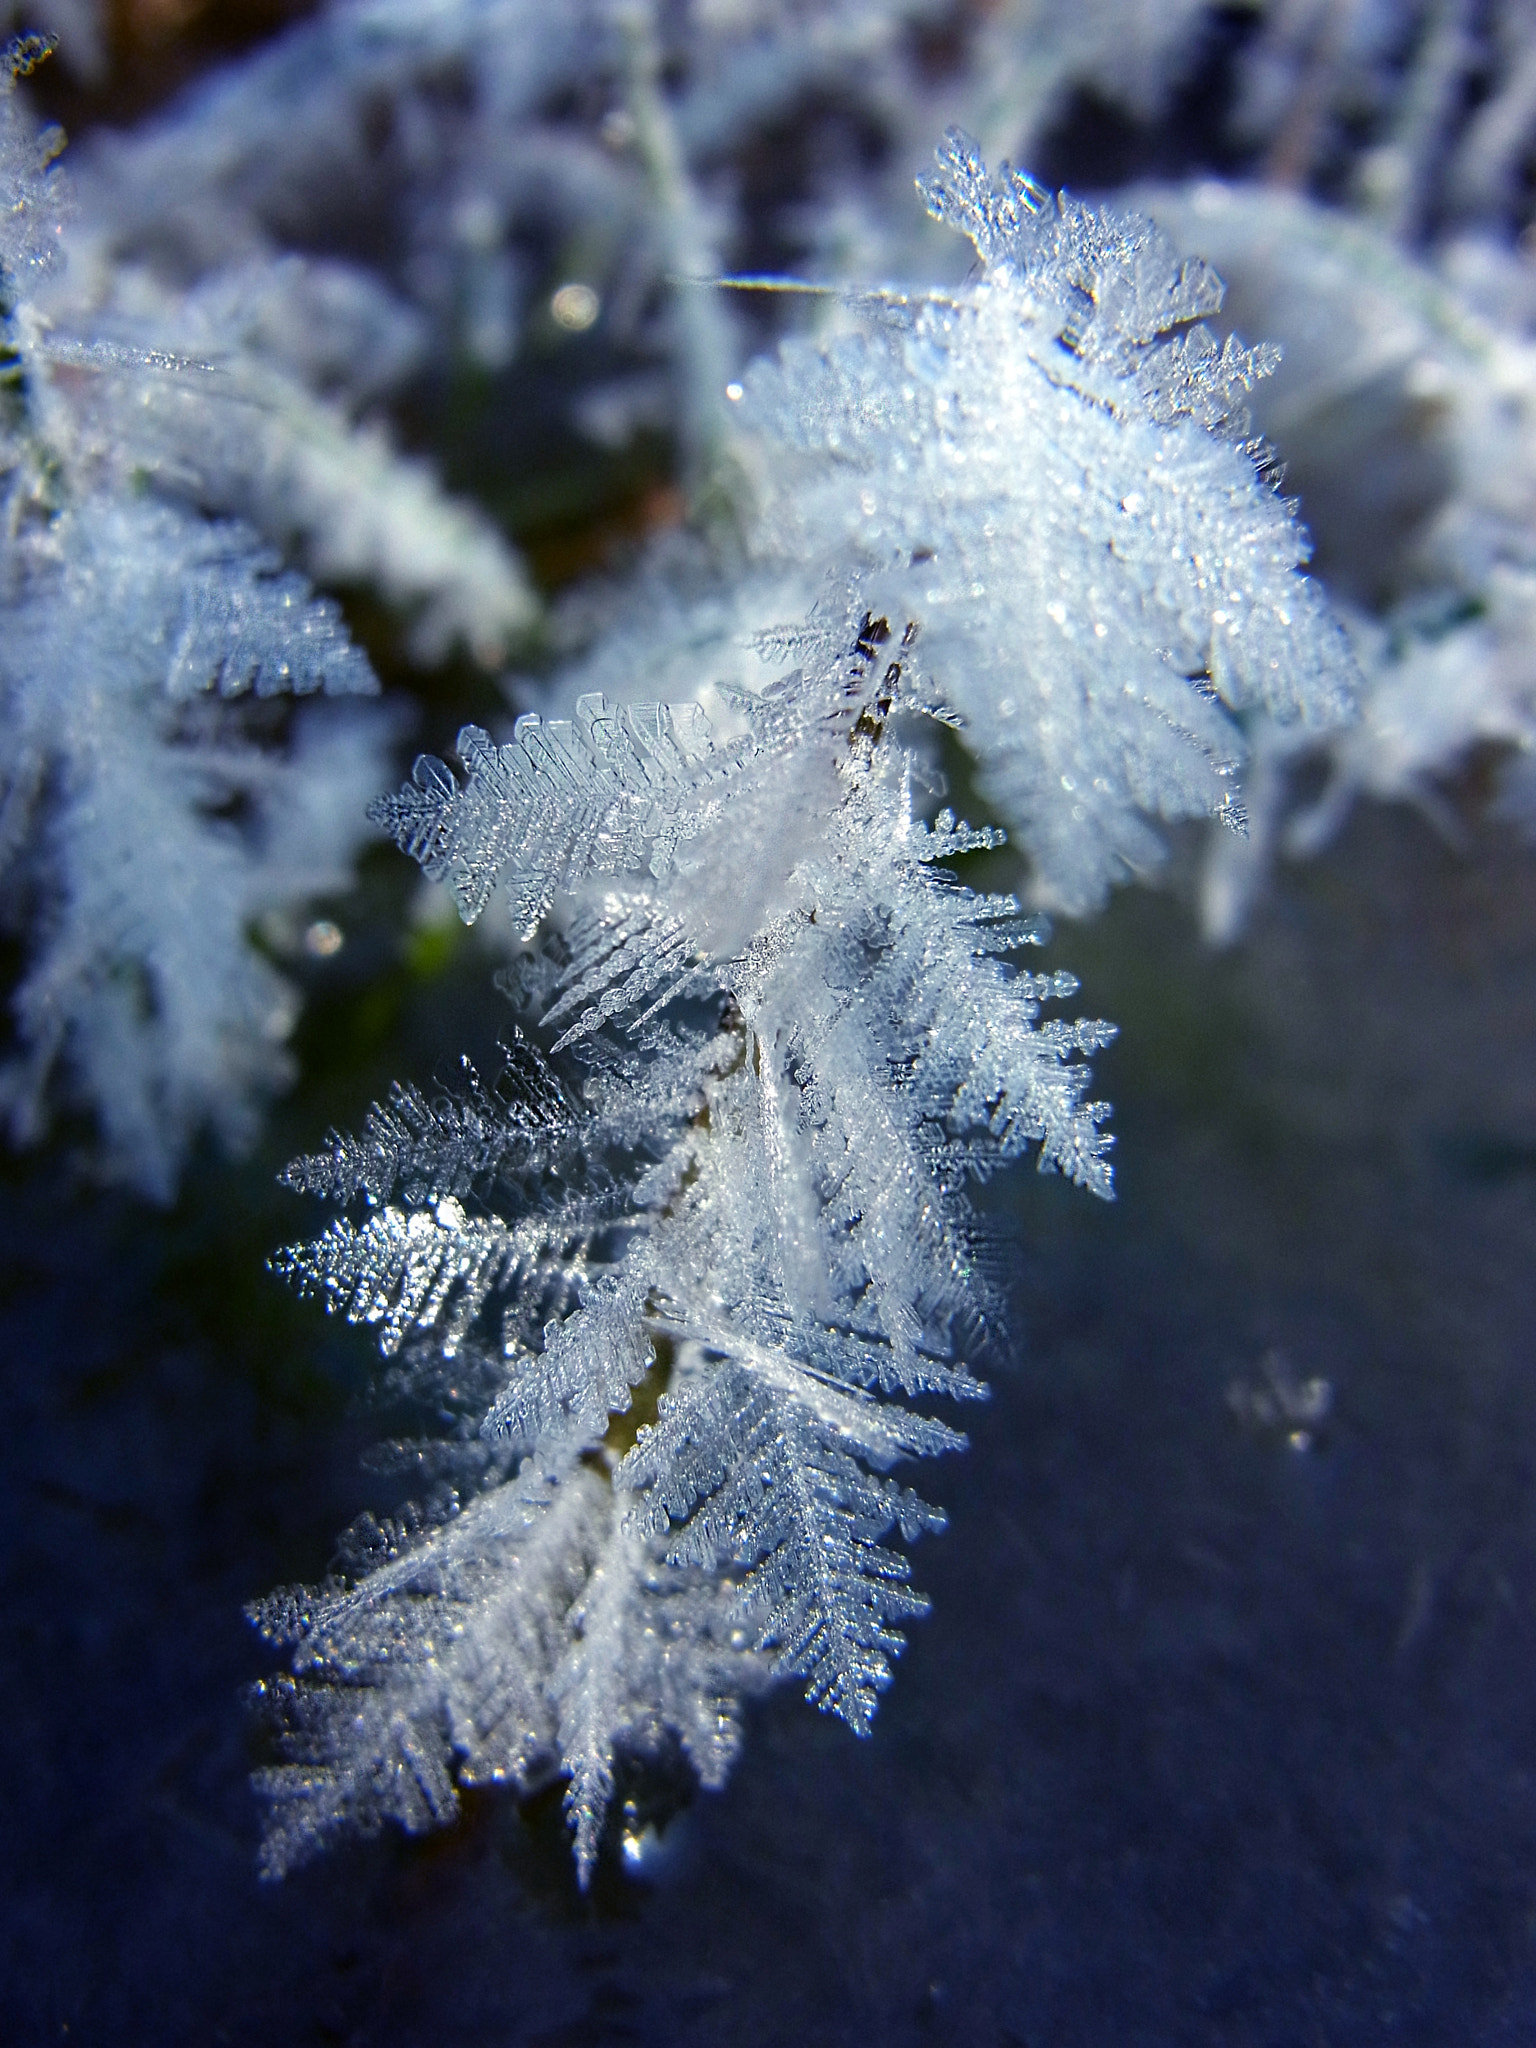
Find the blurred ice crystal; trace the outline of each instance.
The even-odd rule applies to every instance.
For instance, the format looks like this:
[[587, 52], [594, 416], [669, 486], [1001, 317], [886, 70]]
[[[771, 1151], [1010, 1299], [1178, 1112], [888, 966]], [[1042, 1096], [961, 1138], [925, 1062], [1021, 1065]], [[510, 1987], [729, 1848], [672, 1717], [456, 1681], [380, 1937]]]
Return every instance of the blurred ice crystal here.
[[7, 511], [0, 539], [0, 711], [6, 750], [0, 769], [0, 844], [8, 922], [24, 937], [29, 959], [13, 998], [17, 1048], [0, 1069], [0, 1106], [16, 1139], [36, 1139], [60, 1096], [83, 1104], [97, 1120], [104, 1164], [158, 1198], [169, 1198], [191, 1138], [209, 1123], [232, 1146], [250, 1140], [260, 1099], [285, 1078], [295, 997], [246, 936], [267, 912], [346, 885], [366, 794], [384, 762], [384, 726], [360, 708], [306, 706], [278, 727], [251, 704], [278, 695], [369, 695], [377, 684], [338, 616], [244, 527], [212, 521], [145, 488], [116, 441], [97, 441], [89, 398], [98, 383], [167, 377], [200, 394], [202, 372], [114, 345], [88, 332], [69, 347], [41, 310], [40, 293], [61, 268], [66, 210], [51, 138], [39, 138], [13, 83], [39, 51], [17, 43], [0, 66], [0, 308], [6, 357], [0, 397], [0, 483]]
[[[1318, 538], [1326, 576], [1347, 610], [1363, 673], [1358, 722], [1330, 736], [1278, 729], [1260, 715], [1249, 728], [1257, 765], [1248, 790], [1249, 839], [1213, 844], [1207, 867], [1204, 917], [1213, 938], [1236, 937], [1273, 852], [1314, 853], [1340, 827], [1357, 795], [1414, 802], [1454, 839], [1459, 829], [1439, 787], [1479, 743], [1499, 746], [1510, 759], [1502, 781], [1507, 809], [1531, 826], [1531, 762], [1536, 746], [1536, 345], [1528, 261], [1479, 236], [1455, 239], [1431, 262], [1408, 255], [1371, 222], [1350, 220], [1292, 195], [1208, 184], [1149, 197], [1154, 210], [1223, 269], [1239, 315], [1284, 342], [1284, 366], [1259, 401], [1263, 424], [1282, 453]], [[1319, 755], [1329, 771], [1320, 795], [1301, 808], [1290, 793], [1296, 761]]]

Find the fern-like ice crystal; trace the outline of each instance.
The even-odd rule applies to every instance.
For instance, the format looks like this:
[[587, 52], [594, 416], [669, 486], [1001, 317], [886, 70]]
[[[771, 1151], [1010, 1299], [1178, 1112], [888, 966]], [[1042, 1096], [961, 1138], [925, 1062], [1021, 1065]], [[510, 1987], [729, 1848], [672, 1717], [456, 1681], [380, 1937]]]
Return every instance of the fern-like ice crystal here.
[[[925, 1610], [901, 1546], [944, 1520], [890, 1468], [963, 1445], [955, 1427], [910, 1402], [974, 1402], [996, 1302], [981, 1267], [966, 1182], [1027, 1151], [1102, 1195], [1111, 1192], [1103, 1105], [1085, 1100], [1083, 1055], [1108, 1041], [1108, 1026], [1043, 1021], [1041, 1004], [1074, 992], [1070, 975], [1021, 973], [1011, 957], [1042, 934], [1013, 899], [970, 892], [950, 864], [1001, 835], [914, 814], [904, 719], [912, 638], [871, 616], [804, 634], [801, 667], [760, 696], [731, 699], [732, 732], [717, 738], [695, 706], [619, 713], [588, 703], [571, 726], [524, 726], [507, 747], [467, 734], [459, 772], [425, 761], [385, 812], [403, 844], [452, 883], [469, 915], [499, 886], [517, 920], [561, 890], [556, 982], [540, 1028], [578, 1062], [560, 1079], [528, 1038], [514, 1043], [506, 1077], [431, 1100], [410, 1088], [286, 1176], [292, 1185], [368, 1205], [278, 1258], [280, 1271], [378, 1334], [387, 1355], [430, 1346], [441, 1374], [494, 1387], [472, 1444], [465, 1426], [453, 1484], [318, 1590], [283, 1596], [260, 1612], [271, 1633], [295, 1643], [294, 1675], [270, 1685], [284, 1759], [269, 1772], [271, 1870], [302, 1860], [342, 1824], [430, 1826], [451, 1814], [457, 1785], [564, 1774], [583, 1882], [596, 1856], [618, 1759], [679, 1745], [705, 1783], [719, 1783], [735, 1750], [738, 1701], [777, 1674], [798, 1676], [810, 1698], [866, 1733], [909, 1619]], [[633, 1434], [621, 1420], [637, 1398], [654, 1418]]]

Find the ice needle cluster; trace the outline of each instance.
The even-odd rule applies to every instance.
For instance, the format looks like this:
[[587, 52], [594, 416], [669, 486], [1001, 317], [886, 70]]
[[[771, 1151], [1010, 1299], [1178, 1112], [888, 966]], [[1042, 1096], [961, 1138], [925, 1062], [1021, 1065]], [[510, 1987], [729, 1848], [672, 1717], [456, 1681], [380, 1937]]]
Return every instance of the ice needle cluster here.
[[[405, 1088], [353, 1137], [289, 1168], [290, 1183], [352, 1207], [316, 1240], [283, 1253], [280, 1268], [446, 1384], [480, 1389], [450, 1441], [412, 1451], [443, 1483], [418, 1525], [396, 1528], [326, 1586], [269, 1602], [262, 1623], [295, 1644], [294, 1675], [271, 1685], [286, 1760], [268, 1773], [271, 1870], [303, 1860], [342, 1823], [428, 1825], [451, 1813], [457, 1785], [565, 1774], [582, 1879], [596, 1855], [618, 1758], [680, 1744], [705, 1784], [719, 1783], [735, 1750], [737, 1701], [774, 1674], [796, 1675], [816, 1702], [866, 1733], [907, 1618], [924, 1611], [899, 1548], [944, 1517], [889, 1473], [903, 1461], [961, 1447], [958, 1430], [911, 1403], [975, 1401], [995, 1299], [979, 1263], [966, 1183], [1027, 1152], [1104, 1196], [1111, 1192], [1103, 1104], [1085, 1100], [1086, 1055], [1112, 1035], [1102, 1023], [1044, 1021], [1040, 1008], [1075, 991], [1071, 975], [1022, 972], [1012, 957], [1042, 935], [1013, 898], [973, 894], [951, 863], [1001, 835], [915, 814], [901, 724], [911, 632], [871, 617], [806, 635], [801, 666], [760, 696], [732, 696], [733, 734], [717, 737], [694, 705], [624, 709], [588, 700], [570, 724], [526, 719], [502, 747], [472, 728], [459, 738], [461, 775], [430, 759], [381, 811], [403, 845], [454, 887], [467, 917], [500, 891], [523, 927], [564, 902], [539, 1031], [567, 1056], [560, 1071], [520, 1039], [500, 1080], [432, 1100]], [[632, 1403], [656, 1419], [626, 1432]]]
[[[1138, 849], [1139, 814], [1215, 807], [1230, 789], [1235, 705], [1261, 700], [1279, 716], [1337, 715], [1349, 689], [1339, 636], [1297, 568], [1301, 539], [1230, 427], [1238, 393], [1264, 364], [1200, 326], [1220, 288], [1144, 223], [1056, 199], [950, 137], [926, 199], [973, 239], [986, 270], [960, 294], [880, 294], [858, 303], [865, 324], [822, 349], [792, 348], [745, 380], [758, 426], [794, 451], [761, 529], [745, 596], [663, 604], [632, 665], [684, 680], [678, 697], [581, 693], [567, 717], [524, 715], [506, 740], [466, 727], [455, 767], [428, 757], [374, 816], [473, 921], [499, 896], [526, 951], [507, 985], [528, 1013], [502, 1077], [429, 1097], [407, 1087], [286, 1177], [342, 1209], [321, 1236], [280, 1254], [280, 1271], [363, 1325], [449, 1425], [397, 1457], [432, 1487], [408, 1517], [364, 1525], [325, 1586], [278, 1595], [257, 1617], [294, 1660], [264, 1691], [277, 1725], [266, 1864], [280, 1874], [348, 1825], [426, 1827], [452, 1815], [458, 1786], [564, 1775], [582, 1882], [591, 1875], [621, 1761], [681, 1749], [706, 1785], [728, 1769], [742, 1696], [780, 1674], [864, 1734], [920, 1599], [902, 1546], [944, 1520], [893, 1469], [964, 1443], [949, 1415], [975, 1399], [1000, 1308], [966, 1189], [1025, 1153], [1103, 1197], [1111, 1192], [1104, 1104], [1087, 1099], [1088, 1063], [1112, 1027], [1045, 1014], [1078, 984], [1015, 960], [1044, 930], [1015, 897], [973, 893], [954, 864], [1001, 841], [913, 798], [935, 720], [959, 730], [1019, 821], [1042, 893], [1088, 902]], [[759, 640], [760, 658], [796, 664], [758, 689], [700, 668], [773, 588], [821, 594], [805, 622]], [[622, 628], [595, 662], [621, 669]]]
[[363, 831], [359, 811], [386, 758], [381, 725], [354, 706], [283, 707], [281, 698], [370, 695], [378, 685], [338, 614], [245, 525], [207, 518], [190, 497], [158, 487], [120, 437], [94, 431], [99, 387], [137, 379], [174, 383], [211, 416], [210, 375], [193, 363], [59, 327], [43, 311], [43, 296], [62, 268], [68, 205], [54, 161], [62, 138], [38, 132], [17, 94], [17, 81], [47, 50], [36, 38], [0, 51], [0, 787], [0, 875], [7, 925], [26, 945], [26, 964], [13, 995], [14, 1041], [0, 1068], [0, 1116], [20, 1140], [38, 1137], [61, 1097], [93, 1114], [103, 1164], [157, 1198], [169, 1198], [192, 1136], [210, 1122], [232, 1144], [249, 1138], [260, 1098], [284, 1078], [295, 995], [249, 938], [258, 921], [345, 885]]
[[1276, 730], [1322, 732], [1348, 721], [1356, 685], [1353, 657], [1318, 585], [1303, 573], [1308, 545], [1248, 425], [1243, 400], [1278, 358], [1210, 331], [1224, 294], [1220, 278], [1141, 216], [1051, 193], [1005, 165], [993, 176], [970, 139], [952, 130], [920, 188], [930, 213], [970, 239], [980, 267], [963, 288], [851, 294], [828, 337], [790, 340], [735, 386], [743, 458], [759, 482], [745, 575], [737, 562], [700, 592], [658, 567], [644, 606], [621, 607], [563, 691], [599, 686], [612, 695], [698, 687], [700, 650], [740, 673], [739, 647], [796, 609], [858, 596], [867, 610], [922, 620], [919, 660], [927, 689], [949, 706], [989, 803], [1030, 856], [1032, 900], [1076, 915], [1101, 906], [1111, 886], [1156, 867], [1164, 852], [1156, 821], [1215, 814], [1241, 830], [1244, 721], [1261, 711]]

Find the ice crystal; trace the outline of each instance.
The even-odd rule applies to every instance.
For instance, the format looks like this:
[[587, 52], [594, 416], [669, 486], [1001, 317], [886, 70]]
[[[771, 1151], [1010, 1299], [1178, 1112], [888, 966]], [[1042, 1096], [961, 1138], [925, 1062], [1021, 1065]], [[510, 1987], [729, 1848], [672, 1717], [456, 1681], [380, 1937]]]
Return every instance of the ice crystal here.
[[434, 879], [449, 875], [462, 916], [471, 921], [482, 912], [501, 872], [510, 868], [517, 874], [515, 920], [522, 935], [531, 939], [561, 886], [594, 871], [631, 871], [644, 863], [659, 880], [666, 875], [679, 838], [694, 836], [718, 805], [685, 803], [699, 791], [708, 754], [707, 723], [698, 706], [614, 708], [597, 695], [579, 700], [575, 720], [544, 722], [532, 712], [519, 719], [512, 742], [498, 749], [479, 728], [464, 728], [457, 746], [467, 777], [462, 787], [431, 757], [419, 759], [411, 786], [374, 806], [374, 816]]
[[38, 294], [60, 265], [67, 208], [53, 161], [58, 141], [35, 135], [13, 83], [40, 52], [36, 43], [13, 45], [0, 65], [0, 341], [0, 494], [0, 705], [7, 741], [0, 773], [0, 849], [10, 926], [27, 934], [28, 960], [12, 999], [18, 1045], [0, 1072], [0, 1106], [17, 1138], [37, 1137], [60, 1094], [94, 1111], [107, 1166], [166, 1198], [193, 1133], [210, 1122], [230, 1144], [248, 1140], [261, 1096], [285, 1078], [294, 995], [247, 936], [261, 918], [345, 885], [367, 791], [382, 762], [384, 729], [355, 710], [311, 705], [286, 716], [254, 699], [372, 693], [377, 684], [337, 613], [247, 530], [159, 498], [120, 462], [98, 460], [78, 426], [76, 359], [114, 376], [119, 354], [134, 374], [181, 374], [99, 337], [60, 338], [40, 310]]
[[1159, 856], [1145, 813], [1169, 818], [1229, 809], [1243, 748], [1230, 712], [1261, 703], [1282, 720], [1335, 723], [1349, 704], [1350, 658], [1316, 588], [1297, 572], [1307, 550], [1288, 508], [1255, 468], [1241, 398], [1274, 358], [1215, 340], [1200, 322], [1221, 305], [1221, 282], [1202, 262], [1181, 262], [1163, 235], [1141, 218], [1051, 195], [1007, 168], [994, 180], [966, 138], [952, 134], [923, 192], [931, 211], [970, 236], [985, 269], [966, 291], [871, 310], [852, 332], [821, 346], [795, 342], [746, 378], [746, 417], [800, 458], [777, 470], [764, 526], [773, 553], [822, 561], [835, 549], [876, 601], [922, 620], [925, 670], [973, 733], [985, 790], [1033, 855], [1038, 898], [1078, 912], [1100, 903], [1108, 885]]
[[[760, 694], [732, 693], [730, 735], [717, 738], [696, 704], [617, 711], [589, 702], [572, 725], [529, 725], [499, 751], [473, 729], [461, 741], [462, 777], [429, 760], [385, 811], [403, 846], [454, 885], [467, 918], [499, 890], [515, 920], [555, 903], [557, 943], [542, 1030], [583, 1056], [585, 1083], [563, 1083], [528, 1039], [514, 1042], [505, 1079], [431, 1101], [406, 1088], [353, 1139], [288, 1169], [289, 1184], [372, 1205], [279, 1256], [278, 1269], [356, 1321], [377, 1325], [386, 1354], [421, 1344], [494, 1383], [470, 1477], [316, 1589], [278, 1597], [257, 1618], [295, 1648], [294, 1677], [268, 1686], [283, 1760], [263, 1779], [275, 1803], [267, 1866], [279, 1873], [316, 1850], [339, 1824], [432, 1826], [452, 1813], [455, 1786], [495, 1778], [526, 1786], [563, 1771], [582, 1882], [595, 1860], [618, 1759], [680, 1745], [704, 1783], [719, 1783], [735, 1750], [738, 1699], [779, 1674], [865, 1734], [909, 1618], [925, 1611], [901, 1548], [944, 1516], [888, 1474], [897, 1462], [961, 1447], [960, 1433], [910, 1400], [974, 1401], [997, 1302], [982, 1268], [965, 1183], [1026, 1152], [1103, 1196], [1111, 1192], [1104, 1104], [1085, 1100], [1085, 1055], [1108, 1042], [1108, 1025], [1043, 1020], [1040, 1006], [1076, 991], [1071, 975], [1020, 973], [1010, 956], [1043, 936], [1012, 897], [973, 894], [948, 864], [1001, 836], [914, 812], [904, 723], [923, 702], [908, 683], [915, 635], [867, 617], [804, 629], [800, 667]], [[656, 1418], [631, 1439], [614, 1428], [639, 1388]]]
[[735, 409], [760, 488], [747, 574], [712, 590], [692, 563], [677, 577], [659, 559], [638, 630], [625, 613], [565, 687], [637, 695], [709, 660], [735, 684], [744, 677], [739, 646], [826, 593], [834, 606], [855, 588], [869, 610], [922, 622], [919, 658], [930, 693], [951, 706], [987, 797], [1032, 857], [1035, 900], [1078, 913], [1099, 905], [1111, 885], [1157, 864], [1163, 848], [1152, 821], [1214, 813], [1240, 825], [1244, 720], [1260, 709], [1282, 727], [1323, 731], [1348, 720], [1355, 686], [1353, 656], [1317, 584], [1301, 573], [1308, 545], [1246, 422], [1247, 393], [1274, 368], [1274, 351], [1217, 339], [1204, 322], [1222, 306], [1222, 282], [1205, 262], [1180, 259], [1164, 233], [1137, 215], [1050, 194], [1006, 166], [994, 179], [967, 137], [952, 133], [922, 191], [931, 212], [969, 237], [983, 268], [965, 287], [851, 294], [829, 339], [792, 341], [745, 373]]
[[[1362, 672], [1358, 720], [1332, 734], [1277, 726], [1259, 712], [1248, 719], [1254, 770], [1246, 786], [1249, 838], [1213, 844], [1206, 868], [1204, 914], [1209, 935], [1223, 941], [1238, 936], [1275, 852], [1314, 854], [1334, 835], [1358, 796], [1415, 803], [1454, 841], [1460, 829], [1441, 789], [1477, 744], [1504, 752], [1503, 804], [1530, 827], [1530, 762], [1536, 751], [1536, 664], [1530, 655], [1536, 607], [1536, 553], [1530, 540], [1536, 497], [1536, 363], [1528, 282], [1520, 261], [1481, 239], [1453, 244], [1434, 265], [1407, 256], [1373, 223], [1352, 221], [1290, 195], [1204, 185], [1150, 195], [1151, 207], [1223, 266], [1240, 313], [1283, 339], [1286, 362], [1260, 400], [1261, 412], [1314, 521], [1331, 585], [1348, 617]], [[1295, 798], [1302, 759], [1327, 771], [1319, 793], [1304, 806]]]

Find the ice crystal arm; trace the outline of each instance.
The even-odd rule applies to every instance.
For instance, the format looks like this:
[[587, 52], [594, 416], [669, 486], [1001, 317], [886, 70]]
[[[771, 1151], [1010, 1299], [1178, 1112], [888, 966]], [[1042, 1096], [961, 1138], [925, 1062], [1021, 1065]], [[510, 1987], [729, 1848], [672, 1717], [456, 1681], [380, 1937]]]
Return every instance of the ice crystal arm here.
[[[1042, 1162], [1105, 1194], [1110, 1190], [1101, 1109], [1080, 1103], [1082, 1072], [1069, 1058], [1108, 1042], [1106, 1026], [1037, 1026], [1039, 998], [1072, 993], [1071, 977], [1016, 977], [1003, 957], [1040, 936], [1013, 898], [980, 899], [948, 882], [936, 864], [961, 848], [995, 839], [956, 831], [952, 818], [931, 835], [913, 818], [905, 786], [858, 772], [850, 754], [841, 803], [810, 832], [770, 855], [750, 825], [767, 790], [778, 816], [793, 814], [785, 793], [819, 790], [829, 743], [868, 745], [860, 721], [876, 731], [898, 700], [908, 648], [891, 660], [889, 625], [865, 620], [850, 651], [829, 656], [744, 706], [751, 733], [742, 767], [701, 836], [693, 865], [673, 883], [666, 910], [648, 893], [607, 892], [572, 928], [573, 962], [545, 1022], [562, 1023], [587, 1003], [570, 1036], [627, 1012], [643, 1022], [657, 1006], [651, 989], [663, 983], [662, 1001], [694, 984], [684, 972], [666, 987], [667, 972], [693, 957], [697, 934], [726, 927], [719, 900], [767, 902], [777, 914], [734, 961], [716, 960], [712, 973], [755, 1011], [757, 982], [772, 967], [785, 1042], [824, 1083], [806, 1095], [838, 1132], [848, 1154], [833, 1180], [870, 1169], [869, 1203], [876, 1208], [906, 1182], [885, 1183], [872, 1133], [893, 1105], [952, 1144], [979, 1128], [1006, 1158], [1040, 1141]], [[831, 994], [872, 975], [903, 1029], [899, 1051]], [[871, 871], [883, 875], [883, 907], [870, 909]], [[888, 1233], [892, 1245], [911, 1244], [905, 1227]]]
[[898, 1523], [905, 1538], [944, 1527], [944, 1517], [908, 1490], [864, 1471], [848, 1447], [877, 1456], [860, 1430], [857, 1404], [827, 1394], [789, 1362], [758, 1360], [759, 1371], [718, 1369], [664, 1404], [662, 1421], [644, 1432], [618, 1472], [619, 1483], [655, 1495], [638, 1522], [650, 1535], [668, 1534], [670, 1518], [684, 1523], [667, 1548], [672, 1563], [745, 1569], [744, 1600], [761, 1648], [777, 1650], [776, 1670], [806, 1679], [806, 1698], [843, 1718], [859, 1735], [869, 1734], [877, 1693], [890, 1683], [890, 1659], [905, 1641], [890, 1624], [926, 1612], [927, 1601], [907, 1588], [910, 1566], [878, 1540]]
[[572, 1202], [560, 1216], [529, 1216], [514, 1224], [468, 1215], [458, 1201], [446, 1196], [428, 1208], [404, 1210], [389, 1205], [373, 1213], [360, 1228], [338, 1218], [313, 1243], [290, 1246], [274, 1256], [272, 1268], [305, 1293], [320, 1292], [329, 1310], [343, 1312], [348, 1320], [378, 1326], [380, 1348], [387, 1357], [397, 1351], [412, 1330], [439, 1331], [442, 1354], [452, 1358], [492, 1294], [504, 1299], [511, 1317], [527, 1302], [537, 1305], [554, 1283], [566, 1291], [577, 1284], [585, 1240], [597, 1218]]
[[512, 1379], [493, 1404], [482, 1423], [482, 1435], [507, 1437], [531, 1446], [553, 1441], [592, 1440], [604, 1432], [610, 1416], [628, 1409], [631, 1388], [643, 1378], [653, 1362], [651, 1348], [643, 1333], [641, 1297], [633, 1287], [618, 1283], [594, 1289], [576, 1313], [545, 1328], [542, 1351], [519, 1360]]
[[570, 1775], [564, 1803], [572, 1825], [579, 1880], [585, 1886], [595, 1863], [602, 1827], [612, 1794], [615, 1740], [624, 1723], [622, 1676], [634, 1626], [635, 1592], [642, 1554], [634, 1534], [621, 1531], [609, 1556], [597, 1562], [573, 1614], [573, 1640], [552, 1687], [559, 1714], [559, 1741]]
[[362, 1579], [279, 1595], [252, 1610], [268, 1637], [295, 1644], [295, 1675], [265, 1682], [258, 1694], [278, 1732], [279, 1761], [258, 1778], [270, 1813], [263, 1871], [276, 1877], [315, 1856], [342, 1830], [374, 1831], [387, 1820], [419, 1833], [453, 1818], [461, 1786], [508, 1784], [533, 1790], [565, 1764], [580, 1876], [589, 1876], [611, 1791], [615, 1752], [660, 1753], [675, 1734], [705, 1785], [721, 1784], [738, 1747], [737, 1699], [767, 1676], [733, 1614], [729, 1588], [658, 1562], [654, 1549], [616, 1515], [612, 1489], [588, 1466], [577, 1465], [542, 1498], [515, 1483], [499, 1486], [391, 1555], [389, 1545]]
[[465, 727], [456, 747], [466, 775], [461, 785], [439, 760], [420, 757], [409, 785], [374, 807], [374, 817], [432, 877], [449, 879], [465, 922], [478, 918], [503, 870], [511, 870], [516, 926], [531, 938], [558, 891], [592, 872], [635, 872], [643, 866], [664, 877], [679, 840], [698, 831], [703, 813], [682, 803], [695, 794], [703, 771], [710, 779], [728, 772], [730, 761], [709, 748], [707, 724], [697, 706], [618, 708], [598, 696], [581, 699], [573, 721], [543, 721], [534, 713], [519, 719], [513, 740], [498, 748], [480, 728]]
[[[63, 590], [41, 585], [37, 607], [78, 611], [93, 603], [108, 606], [118, 622], [134, 577], [150, 644], [135, 655], [172, 701], [215, 690], [222, 698], [253, 694], [376, 694], [378, 687], [366, 657], [349, 638], [335, 603], [317, 599], [301, 576], [281, 571], [277, 558], [244, 527], [196, 521], [168, 506], [134, 506], [92, 499], [55, 529], [68, 580]], [[42, 622], [26, 618], [21, 632], [40, 635]]]
[[286, 1186], [346, 1204], [362, 1193], [372, 1205], [384, 1202], [398, 1185], [409, 1203], [465, 1197], [492, 1180], [515, 1180], [534, 1168], [557, 1162], [569, 1149], [579, 1123], [576, 1110], [538, 1048], [517, 1033], [495, 1082], [488, 1088], [468, 1060], [461, 1062], [461, 1091], [428, 1098], [413, 1085], [395, 1084], [388, 1105], [373, 1104], [358, 1138], [332, 1132], [327, 1151], [292, 1161], [281, 1178]]
[[276, 1876], [311, 1858], [343, 1827], [373, 1831], [387, 1818], [416, 1833], [453, 1817], [459, 1783], [537, 1784], [556, 1755], [557, 1726], [544, 1684], [565, 1646], [564, 1616], [609, 1512], [603, 1483], [578, 1469], [547, 1506], [530, 1505], [511, 1484], [485, 1494], [397, 1556], [382, 1555], [359, 1581], [278, 1594], [252, 1611], [270, 1639], [295, 1643], [294, 1676], [267, 1682], [261, 1690], [278, 1734], [280, 1762], [260, 1776], [270, 1815], [263, 1869]]

